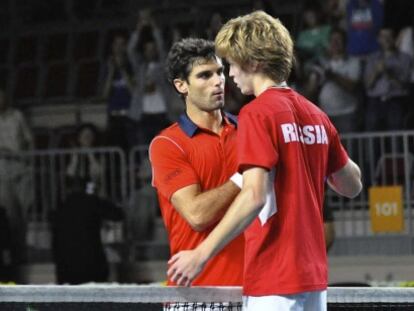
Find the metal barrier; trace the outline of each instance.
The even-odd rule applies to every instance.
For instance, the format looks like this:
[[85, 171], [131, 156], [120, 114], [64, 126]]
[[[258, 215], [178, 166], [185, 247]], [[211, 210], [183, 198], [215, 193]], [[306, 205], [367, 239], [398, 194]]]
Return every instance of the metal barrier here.
[[[342, 141], [350, 156], [361, 168], [364, 187], [363, 191], [357, 198], [350, 200], [338, 196], [331, 190], [327, 190], [326, 204], [328, 208], [333, 208], [337, 238], [331, 251], [331, 255], [407, 255], [414, 254], [414, 244], [413, 211], [414, 199], [413, 192], [414, 162], [414, 131], [398, 131], [396, 132], [355, 133], [342, 136]], [[369, 189], [373, 186], [402, 186], [403, 192], [404, 231], [397, 233], [376, 233], [372, 232], [369, 205]]]
[[126, 228], [126, 240], [128, 244], [128, 261], [133, 262], [138, 260], [159, 259], [167, 259], [169, 256], [169, 246], [166, 231], [161, 217], [156, 190], [151, 185], [152, 171], [148, 153], [148, 145], [140, 145], [132, 148], [129, 154], [129, 197]]
[[[93, 156], [101, 169], [96, 169], [96, 181], [100, 185], [98, 193], [126, 207], [127, 217], [124, 241], [130, 244], [130, 259], [138, 258], [145, 259], [145, 252], [161, 256], [169, 256], [165, 252], [166, 237], [157, 226], [162, 226], [155, 191], [151, 185], [151, 168], [148, 159], [148, 146], [135, 146], [127, 157], [120, 148], [62, 149], [29, 152], [18, 154], [0, 153], [0, 200], [0, 205], [17, 204], [23, 206], [22, 210], [29, 227], [28, 244], [33, 247], [48, 248], [49, 222], [49, 215], [66, 195], [68, 191], [67, 177], [76, 158]], [[363, 176], [364, 190], [356, 199], [350, 200], [338, 196], [328, 188], [326, 199], [327, 208], [331, 208], [334, 214], [337, 237], [330, 255], [356, 255], [360, 254], [387, 255], [409, 255], [414, 254], [413, 206], [414, 202], [414, 131], [352, 134], [343, 135], [342, 141], [349, 154], [360, 165]], [[403, 189], [404, 221], [404, 231], [397, 233], [376, 233], [371, 230], [368, 188], [377, 185], [401, 185]], [[4, 197], [9, 197], [10, 202], [4, 201]], [[139, 252], [136, 246], [141, 246]]]
[[[385, 255], [414, 254], [414, 242], [413, 213], [412, 209], [414, 202], [413, 190], [414, 164], [414, 131], [400, 131], [396, 132], [353, 133], [342, 136], [342, 141], [350, 156], [360, 167], [362, 172], [364, 188], [361, 194], [356, 198], [351, 200], [338, 196], [331, 190], [327, 188], [326, 201], [326, 206], [333, 210], [335, 220], [336, 240], [330, 252], [331, 255]], [[369, 187], [377, 186], [394, 185], [399, 185], [403, 186], [404, 220], [404, 233], [384, 233], [380, 234], [372, 232], [369, 210]], [[129, 164], [131, 189], [136, 189], [136, 185], [142, 185], [149, 182], [141, 178], [136, 173], [140, 171], [139, 160]], [[132, 149], [129, 159], [147, 159], [147, 146], [140, 146]], [[147, 162], [141, 170], [146, 170]]]
[[[85, 149], [61, 149], [24, 152], [18, 154], [6, 153], [0, 153], [0, 205], [9, 211], [9, 216], [12, 229], [21, 226], [27, 230], [26, 242], [30, 248], [37, 250], [50, 250], [50, 215], [64, 199], [76, 182], [76, 177], [79, 173], [78, 169], [89, 164], [93, 182], [86, 184], [86, 191], [106, 197], [116, 203], [125, 205], [127, 196], [127, 179], [126, 160], [124, 152], [118, 148], [99, 148]], [[36, 260], [38, 257], [31, 258], [29, 252], [29, 260]], [[115, 228], [118, 233], [119, 228]]]

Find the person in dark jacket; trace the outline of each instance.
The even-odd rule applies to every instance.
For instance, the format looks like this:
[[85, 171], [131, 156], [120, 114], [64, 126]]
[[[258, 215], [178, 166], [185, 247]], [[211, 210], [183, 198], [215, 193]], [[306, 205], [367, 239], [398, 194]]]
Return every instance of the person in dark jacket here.
[[56, 265], [57, 284], [79, 284], [89, 282], [103, 282], [107, 281], [109, 274], [109, 268], [100, 233], [103, 221], [106, 220], [118, 221], [122, 220], [124, 215], [122, 209], [118, 207], [111, 201], [98, 197], [97, 195], [85, 193], [84, 191], [73, 191], [59, 207], [55, 213], [52, 220], [53, 228], [53, 245], [54, 257]]
[[12, 281], [13, 277], [12, 275], [15, 269], [11, 264], [11, 233], [10, 226], [5, 207], [0, 206], [0, 282], [5, 282]]

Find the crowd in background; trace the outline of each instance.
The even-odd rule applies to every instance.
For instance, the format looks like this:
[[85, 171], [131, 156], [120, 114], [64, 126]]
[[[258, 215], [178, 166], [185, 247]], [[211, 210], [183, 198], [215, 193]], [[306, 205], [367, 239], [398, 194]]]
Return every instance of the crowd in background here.
[[[332, 118], [340, 133], [368, 131], [382, 131], [411, 129], [413, 125], [413, 111], [412, 104], [414, 79], [413, 66], [414, 45], [412, 21], [407, 17], [404, 22], [396, 22], [398, 15], [406, 10], [405, 16], [409, 15], [412, 5], [399, 5], [383, 0], [329, 0], [325, 1], [301, 1], [301, 12], [295, 12], [299, 19], [293, 22], [281, 13], [280, 18], [290, 28], [295, 41], [296, 61], [288, 84], [313, 101]], [[135, 145], [147, 145], [158, 131], [176, 121], [184, 109], [182, 100], [167, 83], [164, 70], [164, 60], [171, 44], [180, 38], [190, 36], [207, 38], [213, 40], [220, 26], [228, 19], [234, 17], [226, 11], [221, 12], [218, 6], [216, 11], [199, 13], [194, 7], [194, 16], [203, 16], [204, 24], [196, 18], [189, 23], [170, 25], [160, 20], [158, 16], [149, 9], [142, 9], [131, 14], [138, 16], [130, 32], [113, 33], [107, 52], [106, 61], [102, 64], [101, 77], [96, 83], [99, 97], [107, 104], [107, 119], [106, 128], [100, 128], [101, 144], [109, 146], [118, 146], [127, 152]], [[230, 78], [226, 82], [226, 110], [236, 114], [249, 99], [241, 95]], [[279, 16], [278, 11], [282, 7], [279, 1], [256, 0], [251, 2], [250, 10], [261, 9], [274, 16]], [[71, 147], [67, 142], [58, 147]]]
[[[384, 131], [412, 129], [414, 110], [412, 105], [414, 80], [413, 59], [414, 52], [413, 25], [398, 29], [385, 23], [385, 8], [382, 0], [354, 0], [323, 1], [305, 6], [301, 19], [302, 24], [296, 36], [296, 62], [289, 84], [315, 102], [333, 121], [340, 133], [368, 131]], [[214, 39], [215, 34], [226, 17], [217, 12], [212, 13], [209, 25], [200, 33], [195, 32], [196, 28], [188, 30], [184, 33], [178, 27], [166, 33], [159, 27], [149, 11], [143, 10], [139, 16], [136, 27], [128, 36], [117, 35], [113, 40], [112, 51], [108, 59], [108, 68], [105, 80], [105, 94], [108, 99], [108, 138], [111, 143], [117, 143], [124, 147], [139, 144], [148, 144], [155, 134], [178, 117], [183, 111], [181, 101], [166, 84], [163, 75], [163, 63], [166, 52], [171, 43], [185, 35]], [[249, 100], [237, 91], [231, 79], [226, 80], [226, 109], [235, 114]], [[252, 9], [264, 9], [277, 17], [277, 8], [266, 2], [255, 1]], [[120, 141], [119, 137], [123, 137], [127, 141]]]

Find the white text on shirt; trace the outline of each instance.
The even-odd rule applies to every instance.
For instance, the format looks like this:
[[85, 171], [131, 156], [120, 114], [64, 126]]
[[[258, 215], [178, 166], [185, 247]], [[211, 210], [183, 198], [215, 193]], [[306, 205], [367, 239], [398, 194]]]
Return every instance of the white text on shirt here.
[[326, 131], [323, 125], [306, 125], [302, 127], [297, 125], [296, 123], [285, 123], [281, 125], [282, 131], [285, 143], [296, 142], [300, 142], [306, 144], [328, 144], [328, 140], [327, 136]]

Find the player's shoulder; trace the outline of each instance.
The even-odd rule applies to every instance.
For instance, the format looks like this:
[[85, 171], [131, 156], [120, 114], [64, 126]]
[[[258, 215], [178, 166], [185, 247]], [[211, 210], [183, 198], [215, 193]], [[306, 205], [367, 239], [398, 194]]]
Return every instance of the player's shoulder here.
[[167, 148], [171, 146], [181, 146], [183, 143], [183, 138], [184, 134], [182, 130], [177, 122], [176, 122], [164, 129], [157, 135], [153, 138], [150, 144], [150, 151], [156, 149], [161, 149], [165, 151], [165, 148]]
[[169, 126], [163, 129], [156, 137], [159, 136], [172, 136], [177, 135], [180, 131], [180, 127], [178, 123], [179, 122], [174, 122]]
[[327, 117], [326, 113], [313, 102], [301, 94], [297, 92], [296, 91], [296, 96], [297, 100], [296, 103], [301, 107], [299, 108], [303, 108], [310, 114], [315, 115], [319, 115], [323, 117], [323, 118], [327, 118]]
[[244, 106], [240, 112], [240, 115], [247, 113], [268, 115], [272, 115], [284, 112], [291, 112], [293, 104], [293, 102], [297, 99], [295, 98], [298, 94], [290, 88], [272, 88], [265, 91], [261, 94], [255, 98], [248, 104]]

